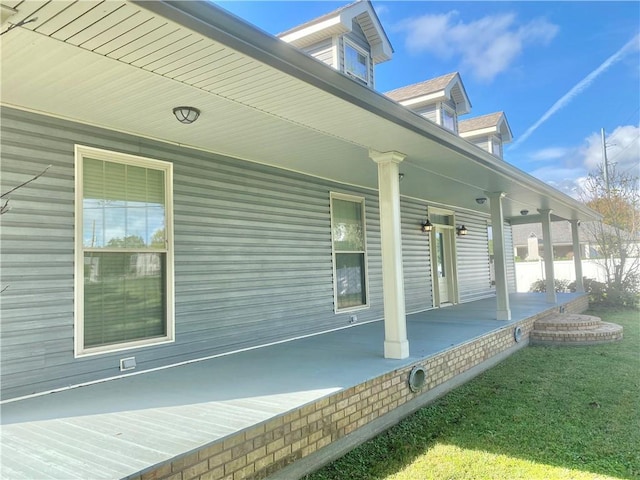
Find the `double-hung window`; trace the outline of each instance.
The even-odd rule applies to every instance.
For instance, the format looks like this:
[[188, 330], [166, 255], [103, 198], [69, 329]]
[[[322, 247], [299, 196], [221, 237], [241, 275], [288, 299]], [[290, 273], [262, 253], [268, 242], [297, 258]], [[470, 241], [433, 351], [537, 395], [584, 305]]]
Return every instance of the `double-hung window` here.
[[172, 191], [172, 163], [159, 161], [76, 145], [76, 289], [75, 298], [76, 320], [76, 355], [92, 354], [172, 341], [174, 337], [173, 296]]
[[354, 77], [360, 80], [366, 84], [369, 84], [369, 57], [367, 52], [349, 41], [345, 40], [344, 43], [344, 55], [345, 73]]
[[335, 312], [362, 308], [368, 306], [366, 262], [365, 213], [364, 198], [338, 194], [333, 193], [331, 197], [331, 213], [334, 274], [334, 286]]

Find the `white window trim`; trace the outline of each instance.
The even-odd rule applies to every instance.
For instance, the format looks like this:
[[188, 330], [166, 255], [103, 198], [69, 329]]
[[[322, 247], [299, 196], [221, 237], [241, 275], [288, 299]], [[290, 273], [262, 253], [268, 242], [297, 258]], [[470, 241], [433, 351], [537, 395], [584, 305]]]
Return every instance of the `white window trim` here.
[[[345, 37], [343, 40], [343, 48], [344, 68], [345, 72], [344, 73], [362, 82], [367, 85], [371, 85], [371, 61], [370, 54], [364, 49]], [[365, 56], [366, 60], [366, 64], [367, 78], [363, 78], [354, 73], [347, 70], [347, 45], [360, 53]]]
[[[331, 242], [332, 256], [333, 278], [334, 308], [334, 313], [338, 314], [347, 313], [370, 308], [369, 284], [368, 265], [368, 254], [366, 228], [366, 209], [364, 197], [351, 195], [335, 192], [330, 192], [330, 198]], [[362, 305], [340, 309], [338, 306], [337, 281], [336, 258], [336, 252], [334, 248], [333, 235], [334, 228], [333, 205], [333, 199], [338, 199], [361, 203], [362, 208], [364, 251], [364, 287], [366, 303]], [[340, 253], [349, 253], [351, 252], [337, 252]], [[352, 253], [362, 253], [360, 251]]]
[[[173, 163], [137, 156], [104, 150], [80, 145], [75, 145], [75, 259], [74, 322], [74, 358], [128, 350], [142, 347], [175, 342], [174, 248], [173, 229]], [[83, 161], [84, 157], [100, 160], [162, 170], [165, 174], [165, 198], [166, 210], [165, 214], [166, 257], [166, 325], [167, 332], [166, 336], [89, 348], [84, 348], [84, 256], [83, 233]]]

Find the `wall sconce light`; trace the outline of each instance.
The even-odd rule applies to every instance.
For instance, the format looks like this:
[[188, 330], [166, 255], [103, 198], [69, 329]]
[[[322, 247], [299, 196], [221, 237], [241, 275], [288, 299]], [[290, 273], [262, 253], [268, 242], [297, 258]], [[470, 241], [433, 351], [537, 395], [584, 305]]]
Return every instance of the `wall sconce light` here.
[[200, 114], [200, 110], [196, 108], [187, 106], [181, 106], [173, 108], [173, 113], [178, 121], [184, 124], [191, 124], [195, 122], [198, 118]]
[[482, 205], [486, 203], [487, 199], [486, 197], [482, 197], [480, 198], [476, 198], [475, 200], [478, 204]]
[[404, 173], [399, 173], [399, 181], [402, 181], [404, 179], [405, 175]]
[[458, 236], [463, 236], [468, 234], [468, 230], [467, 229], [464, 225], [461, 225], [456, 227], [456, 232]]
[[524, 209], [520, 211], [520, 213], [522, 216], [526, 216], [529, 212], [528, 210]]
[[427, 219], [421, 223], [421, 227], [422, 232], [427, 233], [431, 232], [433, 228], [433, 226], [429, 220], [430, 219]]

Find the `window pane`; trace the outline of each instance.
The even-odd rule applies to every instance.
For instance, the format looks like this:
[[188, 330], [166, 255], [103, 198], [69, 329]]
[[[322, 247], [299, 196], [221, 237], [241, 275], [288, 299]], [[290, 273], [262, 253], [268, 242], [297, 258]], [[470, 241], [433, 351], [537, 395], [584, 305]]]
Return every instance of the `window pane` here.
[[367, 60], [367, 56], [363, 54], [353, 47], [347, 44], [345, 46], [345, 68], [346, 72], [350, 73], [366, 82], [368, 81]]
[[336, 265], [336, 277], [337, 299], [339, 309], [364, 305], [366, 304], [365, 281], [365, 276], [364, 253], [336, 253], [335, 257]]
[[363, 221], [362, 203], [338, 199], [332, 199], [333, 235], [334, 249], [337, 251], [364, 251], [365, 247]]
[[445, 107], [443, 107], [443, 126], [448, 129], [452, 131], [455, 131], [455, 118], [454, 114]]
[[161, 253], [86, 252], [84, 256], [84, 347], [92, 347], [162, 336], [166, 335], [165, 302], [166, 255]]
[[165, 202], [165, 173], [160, 170], [86, 158], [83, 164], [84, 199], [83, 246], [91, 248], [107, 247], [112, 248], [165, 248], [164, 228], [166, 215]]

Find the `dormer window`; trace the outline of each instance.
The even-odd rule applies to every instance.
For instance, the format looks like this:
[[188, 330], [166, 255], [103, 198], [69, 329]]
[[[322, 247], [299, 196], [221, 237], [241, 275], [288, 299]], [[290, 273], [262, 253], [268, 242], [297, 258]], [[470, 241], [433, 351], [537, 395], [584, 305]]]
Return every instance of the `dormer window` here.
[[345, 73], [360, 80], [366, 84], [369, 84], [369, 54], [363, 49], [350, 42], [345, 39], [344, 42], [344, 57]]
[[497, 137], [492, 135], [491, 140], [491, 153], [496, 156], [500, 158], [502, 158], [502, 144], [501, 140]]
[[453, 132], [457, 132], [457, 124], [455, 111], [449, 107], [443, 104], [441, 111], [441, 125], [445, 128]]

